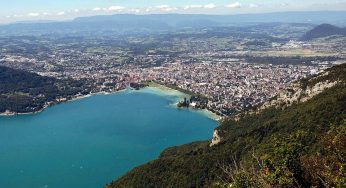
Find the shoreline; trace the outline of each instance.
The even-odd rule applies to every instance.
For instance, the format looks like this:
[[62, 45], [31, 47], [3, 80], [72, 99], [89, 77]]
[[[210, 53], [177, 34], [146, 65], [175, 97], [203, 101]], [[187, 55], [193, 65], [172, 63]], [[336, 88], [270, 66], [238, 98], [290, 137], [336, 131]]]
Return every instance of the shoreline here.
[[[193, 108], [181, 108], [177, 107], [177, 104], [186, 97], [190, 97], [191, 95], [175, 89], [173, 89], [164, 85], [156, 83], [151, 83], [153, 84], [148, 84], [150, 85], [144, 88], [154, 88], [160, 90], [160, 92], [162, 92], [169, 95], [169, 96], [173, 96], [177, 97], [177, 100], [173, 101], [173, 103], [169, 106], [179, 109], [184, 109], [193, 112], [198, 113], [216, 121], [220, 121], [222, 118], [222, 116], [220, 116], [207, 109]], [[139, 90], [139, 91], [143, 89], [143, 88]]]
[[43, 108], [37, 111], [23, 113], [19, 113], [8, 111], [1, 113], [0, 112], [0, 117], [6, 117], [20, 115], [28, 115], [37, 114], [42, 112], [49, 107], [60, 104], [62, 104], [79, 100], [90, 97], [97, 95], [105, 95], [117, 93], [122, 91], [126, 89], [122, 89], [120, 90], [109, 92], [103, 92], [105, 91], [95, 93], [87, 94], [88, 95], [76, 96], [72, 97], [71, 99], [63, 102], [51, 102], [53, 101], [47, 102], [52, 104], [47, 104], [43, 106]]
[[[179, 109], [181, 109], [177, 107], [178, 102], [180, 102], [184, 97], [188, 97], [192, 95], [190, 95], [181, 91], [174, 89], [171, 88], [161, 84], [155, 83], [150, 83], [148, 86], [141, 88], [138, 90], [131, 90], [133, 91], [142, 92], [144, 91], [142, 90], [146, 88], [160, 90], [158, 91], [162, 93], [161, 94], [157, 91], [153, 91], [152, 93], [158, 95], [170, 96], [178, 98], [169, 106]], [[54, 102], [51, 104], [44, 105], [43, 108], [37, 111], [31, 112], [21, 113], [11, 112], [7, 111], [7, 112], [0, 113], [0, 117], [7, 117], [19, 115], [28, 115], [37, 114], [42, 112], [49, 107], [59, 104], [61, 104], [75, 101], [90, 97], [97, 95], [104, 95], [115, 94], [124, 91], [128, 90], [128, 88], [123, 88], [125, 89], [115, 90], [117, 91], [107, 92], [103, 91], [80, 96], [75, 96], [73, 97], [69, 100], [62, 102]], [[190, 108], [182, 108], [189, 111], [198, 113], [216, 121], [218, 121], [222, 119], [222, 117], [216, 114], [211, 111], [206, 109]]]

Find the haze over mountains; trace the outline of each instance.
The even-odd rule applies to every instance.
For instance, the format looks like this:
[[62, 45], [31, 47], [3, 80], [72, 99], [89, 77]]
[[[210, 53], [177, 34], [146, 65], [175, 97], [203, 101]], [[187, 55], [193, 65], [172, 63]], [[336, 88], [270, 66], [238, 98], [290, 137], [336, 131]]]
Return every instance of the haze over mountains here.
[[305, 40], [312, 40], [312, 39], [324, 37], [336, 35], [341, 35], [346, 36], [346, 28], [341, 28], [333, 25], [327, 24], [322, 24], [317, 26], [305, 34], [302, 39]]
[[177, 30], [185, 28], [197, 28], [223, 26], [227, 26], [256, 23], [272, 23], [276, 22], [285, 23], [304, 23], [317, 25], [318, 24], [327, 23], [344, 26], [346, 22], [343, 18], [346, 18], [346, 11], [319, 11], [317, 12], [285, 12], [273, 13], [251, 14], [229, 15], [215, 15], [185, 14], [156, 14], [144, 15], [122, 14], [85, 17], [77, 18], [71, 21], [59, 22], [46, 22], [38, 21], [34, 23], [16, 23], [0, 26], [0, 35], [24, 35], [59, 34], [71, 34], [80, 33], [87, 34], [104, 31], [109, 31], [115, 33], [129, 33], [154, 32], [172, 30]]

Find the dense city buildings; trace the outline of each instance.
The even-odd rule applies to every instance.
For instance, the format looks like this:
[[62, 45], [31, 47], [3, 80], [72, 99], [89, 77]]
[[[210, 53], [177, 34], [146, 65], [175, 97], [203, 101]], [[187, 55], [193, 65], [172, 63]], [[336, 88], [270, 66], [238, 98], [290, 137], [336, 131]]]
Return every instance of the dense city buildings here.
[[[59, 79], [66, 79], [83, 80], [90, 93], [111, 92], [121, 90], [131, 85], [138, 88], [151, 81], [181, 90], [192, 95], [191, 107], [204, 108], [223, 116], [252, 108], [269, 100], [291, 83], [307, 76], [314, 75], [335, 64], [340, 64], [346, 62], [345, 45], [346, 37], [321, 38], [309, 41], [303, 41], [298, 38], [312, 26], [308, 25], [291, 26], [278, 24], [273, 27], [255, 26], [215, 28], [187, 31], [123, 36], [96, 36], [92, 37], [56, 36], [45, 35], [40, 37], [34, 36], [0, 37], [0, 43], [2, 47], [0, 51], [0, 65], [24, 70]], [[85, 94], [79, 93], [77, 97]], [[293, 32], [287, 32], [288, 28]]]

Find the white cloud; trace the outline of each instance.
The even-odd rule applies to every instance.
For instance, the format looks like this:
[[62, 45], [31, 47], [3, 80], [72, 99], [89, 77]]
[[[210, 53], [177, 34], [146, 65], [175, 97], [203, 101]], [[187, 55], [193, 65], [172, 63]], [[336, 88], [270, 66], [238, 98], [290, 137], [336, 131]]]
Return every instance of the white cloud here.
[[125, 10], [125, 7], [121, 6], [111, 6], [107, 9], [110, 11], [121, 11]]
[[31, 17], [36, 17], [40, 16], [40, 13], [29, 13], [28, 16]]
[[15, 18], [21, 18], [25, 16], [21, 15], [16, 14], [12, 16]]
[[194, 9], [204, 9], [202, 8], [207, 9], [211, 9], [216, 8], [216, 5], [212, 3], [204, 5], [188, 5], [182, 8], [185, 10]]
[[192, 5], [189, 7], [194, 8], [203, 8], [205, 6], [203, 5]]
[[[22, 18], [26, 16], [15, 14], [11, 16], [12, 15], [9, 15], [5, 16], [6, 19], [18, 18]], [[27, 14], [27, 16], [28, 16], [28, 15]]]
[[42, 15], [47, 16], [50, 14], [48, 12], [44, 12], [43, 14], [42, 12]]
[[208, 4], [207, 4], [203, 6], [203, 8], [210, 9], [216, 8], [216, 5], [212, 3]]
[[203, 8], [205, 6], [201, 5], [188, 5], [183, 8], [184, 10], [193, 9]]
[[138, 13], [142, 10], [139, 9], [134, 8], [127, 10], [130, 12]]
[[93, 7], [92, 11], [101, 11], [102, 9], [98, 7], [94, 8]]
[[170, 5], [158, 5], [160, 6], [156, 6], [155, 9], [157, 9], [159, 11], [167, 11], [167, 12], [171, 11], [178, 10], [178, 8], [169, 6]]
[[65, 15], [65, 12], [61, 11], [63, 12], [59, 12], [58, 11], [57, 16], [61, 16]]
[[249, 6], [251, 8], [255, 8], [259, 7], [259, 5], [251, 3]]
[[225, 7], [230, 8], [241, 8], [242, 4], [239, 2], [234, 2], [236, 3], [232, 3], [225, 6]]
[[167, 12], [171, 11], [180, 10], [176, 7], [172, 7], [168, 5], [156, 5], [158, 6], [150, 7], [146, 8], [145, 11], [148, 12], [159, 11], [163, 11]]
[[74, 12], [77, 13], [79, 12], [79, 9], [74, 9]]
[[170, 8], [170, 6], [168, 5], [159, 5], [157, 6], [154, 7], [158, 9], [163, 9]]

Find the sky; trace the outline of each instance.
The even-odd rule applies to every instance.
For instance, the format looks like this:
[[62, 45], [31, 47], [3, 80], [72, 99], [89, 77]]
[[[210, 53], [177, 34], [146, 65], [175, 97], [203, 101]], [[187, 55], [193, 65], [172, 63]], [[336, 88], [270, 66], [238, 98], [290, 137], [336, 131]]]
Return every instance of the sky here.
[[173, 13], [196, 14], [232, 14], [255, 13], [273, 12], [294, 11], [316, 11], [321, 10], [346, 11], [346, 0], [0, 0], [0, 23], [7, 23], [19, 21], [34, 20], [66, 20], [84, 16], [100, 15], [121, 14], [127, 13], [136, 14]]

